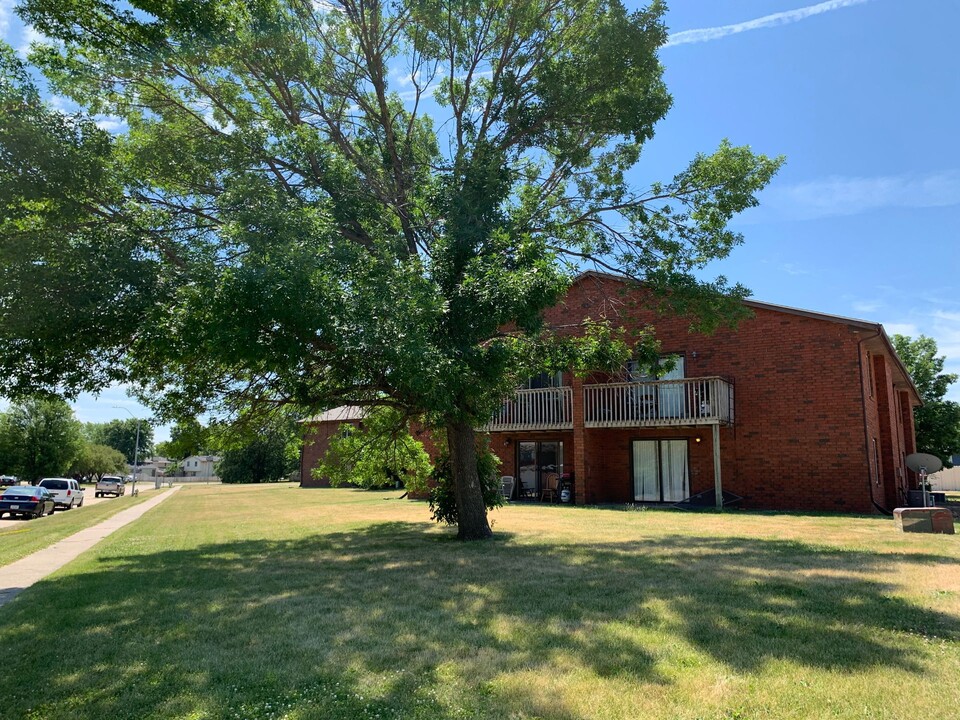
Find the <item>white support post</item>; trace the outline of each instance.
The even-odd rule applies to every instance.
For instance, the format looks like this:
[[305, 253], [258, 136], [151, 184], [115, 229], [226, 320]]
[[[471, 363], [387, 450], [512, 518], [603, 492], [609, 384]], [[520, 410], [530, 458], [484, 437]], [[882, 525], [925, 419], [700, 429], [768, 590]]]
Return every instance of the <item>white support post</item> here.
[[719, 424], [714, 423], [712, 427], [714, 477], [715, 483], [716, 507], [719, 509], [723, 507], [721, 472], [720, 449], [720, 443]]

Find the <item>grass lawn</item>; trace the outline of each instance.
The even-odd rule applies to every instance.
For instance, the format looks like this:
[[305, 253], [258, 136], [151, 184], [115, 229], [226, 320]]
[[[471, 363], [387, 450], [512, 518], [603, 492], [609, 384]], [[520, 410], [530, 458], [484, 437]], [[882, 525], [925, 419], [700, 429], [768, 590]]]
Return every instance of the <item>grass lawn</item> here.
[[398, 494], [280, 487], [188, 487], [47, 580], [29, 589], [0, 611], [0, 716], [15, 718], [351, 718], [503, 718], [508, 719], [667, 718], [724, 720], [766, 718], [940, 718], [954, 716], [960, 696], [960, 536], [897, 535], [890, 519], [736, 513], [641, 512], [515, 505], [494, 513], [496, 541], [461, 545], [448, 530], [430, 525], [425, 505], [395, 499]]
[[[19, 522], [14, 526], [0, 530], [0, 566], [6, 565], [108, 518], [120, 511], [149, 498], [150, 494], [141, 494], [136, 497], [126, 496], [109, 501], [74, 509], [69, 511], [59, 510], [52, 516], [33, 520]], [[91, 496], [94, 490], [87, 489]]]

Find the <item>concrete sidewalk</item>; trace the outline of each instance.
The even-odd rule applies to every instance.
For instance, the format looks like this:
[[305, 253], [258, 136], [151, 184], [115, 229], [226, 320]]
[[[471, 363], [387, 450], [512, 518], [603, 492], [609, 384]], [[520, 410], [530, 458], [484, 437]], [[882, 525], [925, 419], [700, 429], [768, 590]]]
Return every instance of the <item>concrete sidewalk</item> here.
[[62, 567], [112, 533], [139, 518], [149, 510], [164, 501], [178, 491], [180, 487], [175, 487], [148, 500], [128, 509], [122, 511], [98, 524], [80, 531], [26, 557], [0, 568], [0, 606], [4, 605], [26, 588]]

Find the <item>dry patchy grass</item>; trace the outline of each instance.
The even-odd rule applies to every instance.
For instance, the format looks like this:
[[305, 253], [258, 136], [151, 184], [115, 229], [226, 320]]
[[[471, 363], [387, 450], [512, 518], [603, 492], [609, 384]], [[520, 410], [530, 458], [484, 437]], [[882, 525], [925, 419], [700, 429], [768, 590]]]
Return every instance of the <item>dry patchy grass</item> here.
[[513, 505], [493, 514], [497, 538], [489, 543], [459, 544], [448, 530], [430, 525], [425, 505], [396, 499], [399, 494], [281, 487], [189, 487], [45, 582], [33, 587], [0, 612], [0, 693], [13, 717], [54, 718], [515, 718], [701, 718], [936, 718], [960, 696], [960, 547], [958, 537], [898, 535], [889, 519], [740, 513], [630, 512], [600, 509]]

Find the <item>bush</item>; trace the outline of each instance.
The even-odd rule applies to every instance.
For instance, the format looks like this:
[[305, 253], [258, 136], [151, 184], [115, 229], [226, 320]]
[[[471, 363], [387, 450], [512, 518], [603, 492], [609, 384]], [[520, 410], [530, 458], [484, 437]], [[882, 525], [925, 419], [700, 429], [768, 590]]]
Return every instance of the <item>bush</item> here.
[[[458, 524], [458, 512], [449, 453], [445, 448], [438, 458], [431, 478], [433, 485], [430, 492], [429, 504], [433, 519], [437, 522], [452, 525]], [[503, 502], [498, 472], [500, 460], [489, 448], [489, 444], [485, 441], [483, 446], [477, 449], [477, 468], [484, 502], [488, 510], [501, 506]]]

